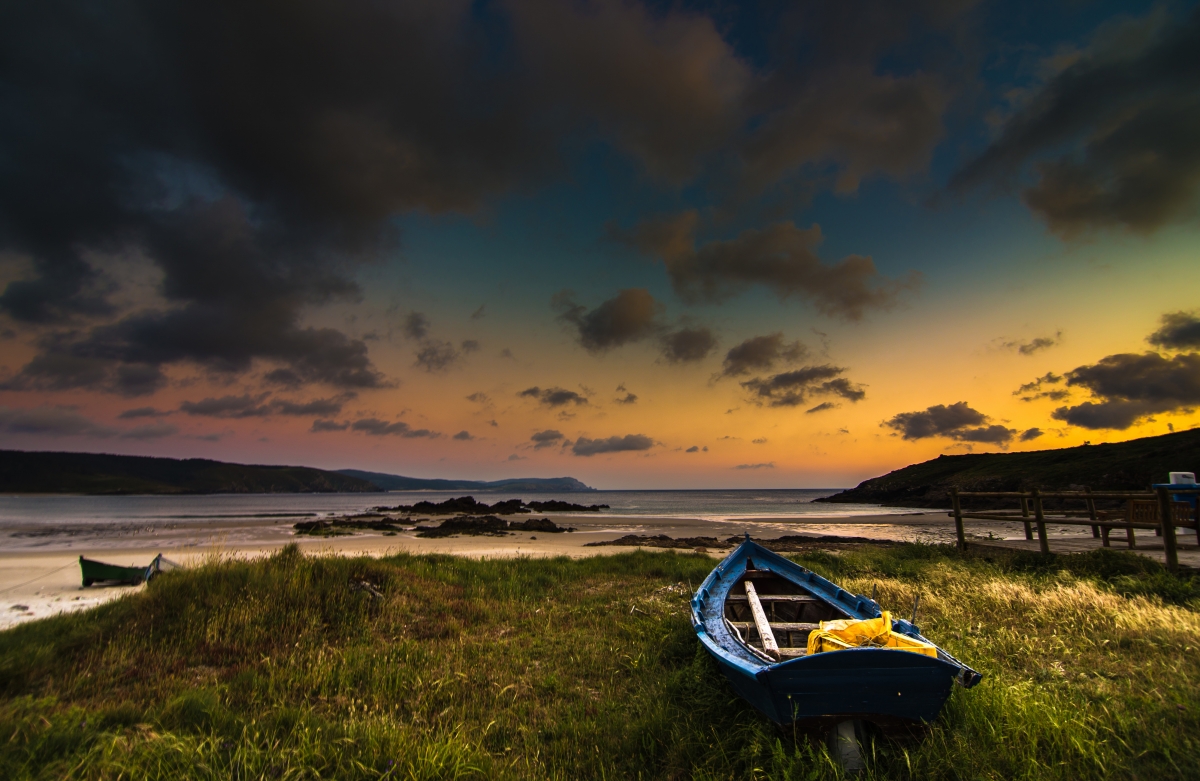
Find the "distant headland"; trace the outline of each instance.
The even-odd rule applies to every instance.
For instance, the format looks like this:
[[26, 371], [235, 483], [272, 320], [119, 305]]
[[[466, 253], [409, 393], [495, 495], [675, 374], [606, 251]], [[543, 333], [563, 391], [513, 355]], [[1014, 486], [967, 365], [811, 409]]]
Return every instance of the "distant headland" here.
[[949, 507], [949, 491], [953, 486], [962, 491], [1027, 491], [1035, 487], [1045, 490], [1069, 490], [1084, 487], [1096, 490], [1126, 491], [1147, 489], [1152, 483], [1166, 482], [1170, 471], [1200, 472], [1200, 428], [1187, 431], [1114, 443], [1029, 452], [944, 455], [865, 481], [856, 487], [815, 501], [878, 504], [906, 507]]
[[424, 479], [355, 470], [323, 470], [309, 467], [277, 465], [246, 465], [203, 459], [181, 459], [89, 453], [0, 450], [0, 493], [121, 495], [136, 494], [297, 493], [359, 493], [395, 490], [468, 490], [482, 492], [575, 492], [596, 490], [573, 478], [531, 478], [490, 481]]

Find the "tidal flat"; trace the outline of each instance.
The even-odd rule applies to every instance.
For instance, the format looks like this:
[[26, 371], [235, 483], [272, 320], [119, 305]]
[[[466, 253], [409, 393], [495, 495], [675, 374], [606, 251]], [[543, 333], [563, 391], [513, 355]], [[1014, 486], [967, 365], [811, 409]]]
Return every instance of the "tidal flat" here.
[[[775, 726], [735, 696], [689, 627], [687, 601], [717, 560], [704, 554], [642, 551], [581, 558], [494, 558], [404, 554], [381, 558], [308, 555], [293, 545], [256, 560], [212, 557], [201, 565], [165, 574], [145, 588], [92, 609], [22, 624], [0, 634], [0, 778], [195, 778], [832, 779], [840, 776], [818, 735]], [[1200, 577], [1170, 574], [1153, 561], [1113, 550], [1056, 557], [992, 550], [961, 554], [946, 545], [863, 545], [788, 556], [853, 591], [877, 594], [884, 607], [906, 615], [919, 593], [921, 631], [986, 676], [975, 690], [956, 689], [937, 721], [906, 736], [878, 736], [867, 748], [870, 779], [1088, 779], [1184, 777], [1193, 773], [1200, 738]]]

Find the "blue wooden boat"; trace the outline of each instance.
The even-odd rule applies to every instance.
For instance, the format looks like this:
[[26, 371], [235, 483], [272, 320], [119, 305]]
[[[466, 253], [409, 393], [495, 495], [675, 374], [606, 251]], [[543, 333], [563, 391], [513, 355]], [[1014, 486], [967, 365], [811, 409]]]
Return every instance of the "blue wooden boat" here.
[[[692, 599], [692, 623], [701, 642], [714, 657], [738, 694], [775, 722], [789, 724], [799, 720], [862, 720], [880, 723], [929, 722], [936, 718], [955, 682], [971, 688], [983, 677], [922, 636], [916, 626], [907, 620], [892, 620], [891, 631], [899, 642], [925, 647], [927, 654], [884, 647], [859, 647], [808, 654], [808, 636], [822, 621], [878, 619], [884, 612], [872, 598], [847, 592], [830, 581], [752, 542], [747, 534], [747, 539], [712, 571]], [[757, 631], [763, 620], [771, 627], [762, 626], [769, 639]]]

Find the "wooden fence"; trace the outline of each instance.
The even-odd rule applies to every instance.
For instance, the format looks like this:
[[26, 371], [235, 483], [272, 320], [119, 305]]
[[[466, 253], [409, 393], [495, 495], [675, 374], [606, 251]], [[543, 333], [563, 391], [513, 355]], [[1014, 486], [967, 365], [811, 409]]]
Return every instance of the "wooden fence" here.
[[[1093, 492], [1089, 490], [1062, 492], [1042, 492], [1036, 488], [1029, 492], [963, 492], [951, 489], [952, 515], [955, 520], [958, 546], [960, 550], [966, 550], [964, 519], [975, 519], [1024, 523], [1026, 540], [1032, 540], [1035, 527], [1041, 553], [1050, 553], [1046, 523], [1091, 526], [1094, 537], [1101, 537], [1105, 546], [1109, 545], [1109, 533], [1115, 529], [1125, 529], [1130, 548], [1135, 547], [1134, 528], [1154, 528], [1162, 537], [1167, 566], [1172, 570], [1178, 570], [1178, 549], [1175, 527], [1195, 529], [1200, 544], [1200, 525], [1196, 510], [1190, 503], [1173, 501], [1172, 495], [1200, 495], [1200, 487], [1160, 486], [1152, 492]], [[962, 500], [974, 498], [1009, 499], [1019, 501], [1020, 510], [963, 511]], [[1076, 510], [1059, 510], [1047, 513], [1044, 502], [1048, 499], [1083, 502], [1084, 508]], [[1096, 510], [1096, 500], [1118, 500], [1126, 504], [1119, 514]]]

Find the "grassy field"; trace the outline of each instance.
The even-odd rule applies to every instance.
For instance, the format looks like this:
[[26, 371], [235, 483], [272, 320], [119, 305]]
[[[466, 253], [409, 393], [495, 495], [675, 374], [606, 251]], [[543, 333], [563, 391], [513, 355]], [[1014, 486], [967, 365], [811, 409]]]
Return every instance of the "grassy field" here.
[[[0, 633], [0, 778], [307, 778], [818, 779], [838, 777], [820, 742], [771, 725], [734, 696], [689, 629], [687, 599], [715, 562], [698, 554], [640, 553], [582, 559], [476, 561], [442, 556], [404, 556], [380, 560], [306, 557], [293, 547], [258, 562], [215, 561], [199, 569], [167, 573], [142, 592], [85, 613], [43, 620]], [[973, 691], [957, 689], [938, 720], [916, 739], [874, 741], [869, 778], [1070, 779], [1194, 777], [1200, 741], [1200, 583], [1193, 576], [1172, 576], [1147, 560], [1116, 552], [1052, 558], [1023, 555], [962, 556], [947, 548], [911, 545], [792, 556], [804, 565], [861, 593], [877, 585], [883, 606], [904, 612], [920, 592], [923, 632], [987, 676]]]

